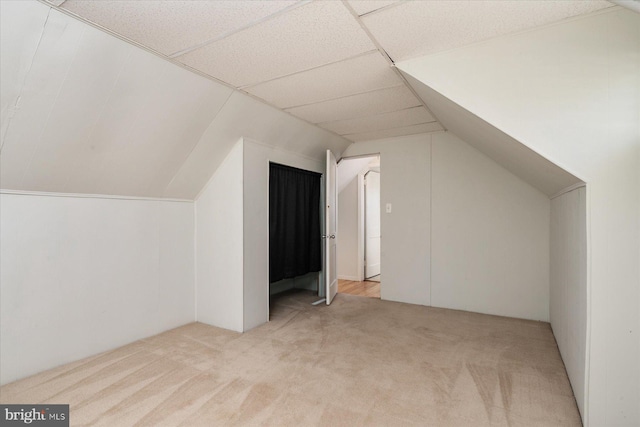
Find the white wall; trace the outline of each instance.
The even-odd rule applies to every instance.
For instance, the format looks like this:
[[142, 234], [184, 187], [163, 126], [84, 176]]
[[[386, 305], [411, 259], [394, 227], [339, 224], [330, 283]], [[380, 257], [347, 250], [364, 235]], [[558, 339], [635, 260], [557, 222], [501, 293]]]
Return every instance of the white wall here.
[[550, 198], [447, 131], [407, 137], [356, 143], [346, 149], [345, 156], [381, 152], [381, 207], [391, 201], [392, 213], [388, 214], [381, 208], [382, 243], [382, 298], [406, 302], [537, 320], [549, 320], [549, 228]]
[[244, 178], [243, 182], [244, 200], [244, 325], [245, 331], [268, 321], [269, 279], [269, 161], [320, 173], [324, 173], [324, 161], [320, 158], [307, 157], [299, 154], [267, 145], [245, 138], [244, 143]]
[[392, 213], [388, 214], [381, 208], [381, 227], [382, 231], [381, 246], [381, 299], [425, 305], [430, 305], [429, 291], [430, 287], [430, 169], [430, 134], [417, 135], [365, 142], [354, 143], [345, 150], [342, 157], [380, 153], [381, 190], [381, 207], [392, 202]]
[[514, 35], [499, 38], [449, 52], [408, 61], [398, 67], [435, 90], [587, 182], [588, 261], [588, 308], [590, 323], [587, 363], [589, 376], [583, 416], [587, 424], [595, 426], [640, 425], [640, 313], [640, 82], [640, 15], [626, 9], [612, 8], [602, 12]]
[[194, 291], [193, 203], [149, 200], [89, 198], [35, 195], [1, 194], [0, 199], [0, 225], [2, 236], [0, 247], [0, 337], [0, 371], [2, 384], [150, 336], [195, 320]]
[[358, 281], [361, 275], [358, 269], [359, 264], [358, 237], [358, 175], [350, 181], [338, 195], [338, 220], [337, 247], [337, 270], [339, 279]]
[[581, 412], [584, 412], [587, 323], [587, 259], [586, 246], [587, 242], [586, 205], [586, 189], [582, 187], [556, 197], [551, 202], [550, 278], [550, 317], [551, 325]]
[[239, 140], [217, 170], [195, 203], [196, 215], [196, 283], [197, 321], [239, 332], [243, 332], [243, 282], [244, 278], [243, 237], [243, 142]]
[[434, 306], [545, 321], [549, 321], [549, 223], [550, 201], [548, 197], [449, 132], [432, 134], [432, 160], [431, 303]]

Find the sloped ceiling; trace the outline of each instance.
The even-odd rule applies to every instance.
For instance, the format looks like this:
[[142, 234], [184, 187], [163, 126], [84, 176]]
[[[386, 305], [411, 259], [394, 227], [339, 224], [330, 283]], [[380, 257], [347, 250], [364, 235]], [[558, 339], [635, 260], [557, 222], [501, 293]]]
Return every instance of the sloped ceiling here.
[[488, 123], [412, 76], [406, 72], [407, 79], [421, 97], [433, 110], [448, 129], [462, 139], [500, 164], [512, 173], [549, 196], [552, 196], [583, 181], [548, 160], [510, 136]]
[[180, 1], [56, 0], [62, 9], [140, 44], [172, 60], [186, 65], [314, 124], [337, 133], [352, 141], [358, 141], [442, 130], [441, 124], [393, 67], [394, 61], [445, 50], [497, 36], [534, 27], [612, 6], [606, 1], [435, 1], [352, 0], [344, 1], [253, 1], [249, 0], [201, 1]]
[[194, 199], [235, 142], [242, 136], [318, 158], [327, 147], [340, 154], [351, 141], [361, 141], [442, 130], [444, 123], [394, 66], [394, 61], [441, 51], [613, 6], [605, 1], [568, 2], [564, 1], [505, 2], [501, 1], [309, 1], [278, 0], [272, 1], [124, 1], [52, 0], [47, 3], [32, 1], [0, 1], [2, 20], [2, 134], [0, 158], [0, 188], [11, 190], [87, 193]]
[[558, 25], [551, 25], [434, 55], [427, 55], [398, 63], [398, 67], [449, 130], [487, 154], [518, 176], [550, 195], [575, 183], [597, 181], [599, 174], [603, 174], [603, 155], [607, 156], [606, 164], [615, 164], [614, 168], [633, 168], [635, 144], [639, 141], [638, 88], [639, 76], [637, 63], [640, 56], [640, 14], [621, 8], [612, 8]]
[[2, 68], [2, 136], [0, 158], [0, 187], [7, 190], [102, 194], [193, 199], [237, 140], [245, 136], [320, 159], [327, 147], [339, 154], [348, 145], [348, 141], [235, 91], [231, 88], [183, 69], [152, 54], [37, 2], [3, 2], [1, 6]]

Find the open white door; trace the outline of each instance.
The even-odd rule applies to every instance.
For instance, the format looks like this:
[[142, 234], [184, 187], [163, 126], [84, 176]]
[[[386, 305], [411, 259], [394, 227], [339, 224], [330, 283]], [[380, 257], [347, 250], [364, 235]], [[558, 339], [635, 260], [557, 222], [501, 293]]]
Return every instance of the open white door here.
[[338, 285], [337, 272], [336, 249], [337, 217], [337, 162], [335, 156], [327, 149], [325, 181], [325, 233], [324, 237], [325, 243], [324, 273], [326, 288], [326, 301], [328, 306], [330, 304], [337, 292]]
[[381, 263], [380, 249], [381, 245], [380, 210], [380, 173], [375, 171], [369, 171], [365, 176], [365, 275], [364, 273], [365, 280], [375, 276], [380, 275]]

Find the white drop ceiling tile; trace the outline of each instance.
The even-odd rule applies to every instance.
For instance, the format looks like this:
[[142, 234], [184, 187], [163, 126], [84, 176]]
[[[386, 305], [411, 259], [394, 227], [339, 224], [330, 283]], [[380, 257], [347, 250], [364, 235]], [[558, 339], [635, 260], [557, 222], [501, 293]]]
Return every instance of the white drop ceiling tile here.
[[205, 1], [194, 0], [172, 1], [147, 0], [141, 1], [111, 1], [67, 0], [62, 4], [62, 8], [135, 41], [167, 55], [183, 50], [220, 37], [230, 32], [244, 27], [295, 4], [296, 0], [251, 1], [243, 0], [227, 0]]
[[399, 136], [403, 136], [424, 133], [439, 131], [443, 130], [442, 126], [436, 122], [429, 123], [397, 128], [349, 135], [344, 135], [344, 137], [355, 142], [389, 138]]
[[395, 62], [418, 56], [446, 50], [477, 42], [501, 35], [524, 30], [613, 6], [608, 1], [567, 1], [563, 0], [511, 1], [409, 1], [388, 9], [362, 17], [362, 21], [376, 39]]
[[319, 123], [337, 121], [400, 110], [421, 105], [421, 103], [405, 85], [364, 93], [304, 106], [287, 109], [286, 111], [312, 123]]
[[425, 123], [436, 121], [433, 117], [424, 107], [420, 106], [392, 112], [353, 119], [324, 123], [320, 123], [319, 126], [341, 135], [362, 133]]
[[260, 83], [280, 77], [349, 58], [375, 49], [374, 44], [356, 20], [342, 3], [337, 1], [320, 1], [306, 4], [241, 31], [223, 39], [178, 57], [178, 60], [236, 87], [246, 86]]
[[289, 108], [375, 90], [399, 85], [403, 82], [377, 50], [370, 53], [343, 61], [288, 76], [246, 88], [246, 91], [265, 100], [271, 104], [281, 108]]
[[359, 16], [363, 15], [395, 3], [398, 3], [398, 0], [347, 0], [350, 5]]

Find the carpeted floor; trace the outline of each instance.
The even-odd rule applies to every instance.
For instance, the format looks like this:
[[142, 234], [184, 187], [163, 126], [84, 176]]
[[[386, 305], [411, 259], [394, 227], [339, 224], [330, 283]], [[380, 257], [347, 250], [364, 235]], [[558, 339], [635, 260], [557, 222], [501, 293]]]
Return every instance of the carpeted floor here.
[[72, 425], [94, 425], [115, 426], [144, 425], [222, 426], [226, 425], [311, 426], [403, 425], [436, 426], [579, 426], [580, 420], [575, 401], [549, 325], [544, 323], [404, 304], [339, 294], [331, 306], [310, 306], [318, 297], [306, 292], [288, 294], [273, 301], [271, 322], [241, 335], [196, 322], [100, 355], [69, 364], [2, 387], [0, 391], [1, 403], [70, 403]]

